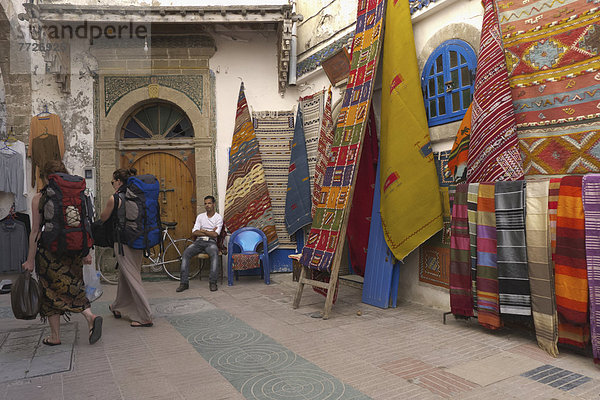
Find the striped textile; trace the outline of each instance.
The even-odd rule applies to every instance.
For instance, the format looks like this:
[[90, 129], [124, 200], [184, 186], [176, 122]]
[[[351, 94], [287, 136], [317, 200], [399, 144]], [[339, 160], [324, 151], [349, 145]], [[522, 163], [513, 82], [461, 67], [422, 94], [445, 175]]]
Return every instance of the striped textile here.
[[334, 131], [334, 127], [332, 119], [332, 111], [331, 107], [332, 99], [332, 93], [331, 88], [329, 88], [327, 97], [321, 122], [319, 137], [318, 141], [316, 161], [314, 176], [312, 180], [313, 184], [311, 216], [314, 216], [319, 199], [318, 196], [320, 193], [327, 164], [330, 157], [331, 145], [333, 141]]
[[559, 317], [559, 343], [569, 344], [584, 349], [589, 335], [588, 310], [588, 291], [587, 272], [585, 252], [585, 229], [582, 196], [582, 176], [566, 176], [561, 179], [557, 210], [556, 251], [554, 258], [555, 266], [555, 287], [557, 310]]
[[477, 307], [477, 206], [479, 187], [479, 183], [470, 183], [468, 186], [467, 202], [468, 210], [468, 219], [470, 243], [470, 262], [471, 268], [472, 290], [473, 303], [475, 310]]
[[480, 183], [478, 195], [477, 224], [477, 294], [478, 320], [481, 325], [490, 329], [497, 329], [501, 327], [499, 303], [498, 274], [496, 261], [497, 253], [495, 209], [495, 202], [494, 197], [495, 187], [494, 183]]
[[519, 152], [515, 121], [506, 65], [497, 17], [494, 8], [494, 0], [484, 0], [484, 12], [480, 50], [477, 62], [477, 70], [475, 82], [475, 90], [472, 105], [472, 128], [469, 141], [467, 168], [467, 182], [490, 182], [523, 179], [521, 156]]
[[411, 252], [443, 228], [443, 212], [439, 194], [439, 188], [422, 94], [409, 5], [406, 1], [390, 1], [387, 8], [384, 51], [382, 72], [381, 115], [381, 143], [380, 148], [381, 160], [380, 173], [381, 205], [380, 209], [385, 240], [388, 246], [398, 260], [402, 260]]
[[589, 174], [583, 177], [582, 191], [583, 195], [583, 202], [585, 221], [585, 239], [588, 283], [590, 308], [590, 330], [593, 356], [595, 364], [600, 364], [600, 174]]
[[500, 314], [531, 315], [531, 302], [526, 247], [525, 222], [524, 208], [525, 204], [525, 180], [511, 182], [501, 181], [495, 183], [495, 208], [497, 240], [497, 260], [500, 308]]
[[270, 198], [259, 148], [244, 92], [244, 87], [242, 82], [239, 92], [235, 124], [229, 158], [229, 165], [224, 212], [224, 223], [232, 232], [242, 227], [250, 226], [260, 228], [267, 236], [269, 251], [275, 249], [279, 244], [274, 222]]
[[454, 143], [449, 155], [449, 159], [447, 165], [448, 171], [455, 182], [460, 182], [466, 180], [466, 170], [468, 155], [469, 143], [471, 128], [472, 108], [472, 104], [470, 104], [463, 118]]
[[287, 231], [285, 220], [285, 207], [290, 159], [291, 155], [290, 144], [293, 140], [294, 130], [294, 111], [257, 111], [253, 112], [254, 127], [259, 146], [264, 168], [267, 185], [272, 202], [273, 216], [281, 249], [296, 249], [296, 242]]
[[551, 255], [548, 214], [548, 199], [549, 179], [539, 181], [527, 181], [526, 198], [526, 235], [529, 281], [531, 293], [531, 304], [536, 336], [538, 346], [554, 357], [558, 357], [558, 321], [554, 291], [554, 273]]
[[287, 190], [285, 202], [285, 221], [287, 232], [291, 235], [295, 233], [304, 226], [310, 224], [312, 220], [310, 211], [311, 207], [311, 203], [309, 171], [307, 157], [306, 143], [304, 139], [303, 118], [303, 112], [299, 106], [297, 113], [293, 140], [291, 146], [291, 156], [289, 165], [287, 185]]
[[330, 271], [332, 261], [338, 247], [341, 231], [345, 230], [344, 223], [347, 219], [347, 205], [351, 197], [357, 164], [360, 157], [361, 147], [367, 121], [380, 47], [385, 1], [381, 0], [358, 1], [356, 29], [353, 40], [350, 73], [331, 150], [332, 154], [318, 198], [318, 204], [310, 231], [299, 262], [310, 269]]
[[554, 256], [556, 247], [556, 233], [557, 211], [559, 192], [561, 178], [551, 178], [549, 182], [548, 197], [548, 206], [549, 228], [551, 244], [551, 252], [552, 260], [554, 260]]
[[452, 210], [451, 235], [450, 244], [450, 277], [449, 281], [450, 289], [450, 299], [451, 311], [454, 315], [473, 316], [473, 299], [471, 291], [472, 285], [469, 252], [469, 238], [467, 212], [467, 197], [468, 183], [457, 184], [454, 199], [454, 204]]
[[315, 174], [315, 167], [317, 159], [317, 149], [321, 124], [321, 120], [324, 109], [324, 100], [325, 90], [323, 90], [308, 96], [302, 97], [299, 100], [300, 108], [303, 115], [303, 124], [305, 141], [310, 180], [310, 189], [312, 190], [314, 184], [313, 182], [313, 178]]

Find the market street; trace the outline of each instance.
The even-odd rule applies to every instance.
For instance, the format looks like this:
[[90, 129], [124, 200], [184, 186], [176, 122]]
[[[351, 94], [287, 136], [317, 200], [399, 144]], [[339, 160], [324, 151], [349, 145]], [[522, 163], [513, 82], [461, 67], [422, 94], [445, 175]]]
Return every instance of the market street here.
[[559, 357], [554, 359], [538, 348], [532, 332], [507, 328], [494, 332], [484, 330], [474, 321], [456, 320], [450, 316], [445, 326], [442, 322], [442, 311], [402, 302], [396, 309], [380, 309], [360, 303], [361, 291], [343, 285], [329, 321], [310, 317], [323, 308], [324, 298], [306, 287], [299, 310], [292, 310], [291, 304], [296, 285], [289, 273], [271, 275], [272, 283], [268, 287], [258, 277], [242, 277], [232, 288], [221, 284], [218, 291], [210, 293], [207, 280], [192, 280], [188, 291], [175, 294], [175, 281], [144, 282], [155, 319], [153, 328], [132, 329], [127, 320], [113, 318], [107, 307], [116, 294], [116, 286], [104, 285], [104, 295], [91, 306], [94, 312], [104, 317], [103, 336], [97, 344], [89, 345], [83, 316], [73, 315], [70, 323], [62, 323], [62, 346], [47, 347], [40, 342], [50, 329], [38, 321], [18, 321], [11, 316], [10, 295], [0, 295], [0, 399], [370, 399], [426, 399], [449, 398], [474, 399], [600, 399], [600, 372], [591, 359], [562, 349]]

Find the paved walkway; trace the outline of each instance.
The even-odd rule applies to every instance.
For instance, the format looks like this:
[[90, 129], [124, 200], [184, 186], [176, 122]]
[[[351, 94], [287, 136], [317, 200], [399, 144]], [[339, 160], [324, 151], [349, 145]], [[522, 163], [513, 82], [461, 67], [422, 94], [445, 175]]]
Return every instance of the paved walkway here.
[[268, 287], [256, 277], [244, 277], [233, 287], [221, 286], [217, 292], [210, 292], [206, 281], [192, 281], [190, 290], [175, 294], [176, 283], [172, 281], [145, 282], [155, 317], [155, 326], [151, 328], [131, 328], [125, 319], [113, 319], [107, 307], [117, 288], [105, 285], [105, 294], [93, 304], [94, 311], [105, 317], [103, 338], [91, 347], [87, 342], [87, 330], [83, 316], [74, 315], [71, 322], [63, 325], [62, 345], [50, 348], [40, 343], [48, 328], [37, 321], [18, 321], [11, 317], [9, 295], [0, 295], [0, 399], [302, 399], [428, 399], [449, 398], [472, 399], [600, 399], [600, 371], [589, 358], [565, 351], [555, 360], [538, 348], [531, 333], [513, 329], [490, 332], [479, 327], [475, 321], [448, 319], [447, 325], [442, 325], [442, 311], [405, 303], [394, 309], [383, 310], [360, 303], [360, 290], [342, 286], [330, 320], [315, 319], [310, 316], [322, 309], [324, 298], [305, 288], [300, 309], [292, 310], [291, 303], [296, 284], [291, 282], [291, 274], [274, 274]]

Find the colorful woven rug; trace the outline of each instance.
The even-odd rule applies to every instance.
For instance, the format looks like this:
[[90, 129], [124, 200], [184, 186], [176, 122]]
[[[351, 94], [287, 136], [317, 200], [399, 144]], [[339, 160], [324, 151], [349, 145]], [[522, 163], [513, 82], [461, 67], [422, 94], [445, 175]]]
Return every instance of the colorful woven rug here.
[[346, 205], [351, 199], [356, 167], [360, 154], [363, 136], [365, 131], [380, 47], [383, 18], [385, 7], [384, 0], [358, 1], [356, 28], [352, 46], [352, 55], [350, 73], [346, 90], [331, 149], [332, 157], [327, 167], [310, 233], [302, 252], [301, 264], [316, 270], [330, 270], [332, 259], [337, 249], [341, 230], [345, 230], [344, 224], [347, 220]]
[[360, 161], [355, 185], [360, 190], [355, 190], [352, 201], [348, 221], [347, 233], [348, 245], [352, 268], [356, 275], [364, 276], [367, 259], [367, 254], [372, 210], [378, 159], [378, 146], [375, 116], [372, 107], [369, 113], [369, 121], [366, 129]]
[[307, 153], [303, 125], [303, 114], [300, 107], [297, 113], [293, 140], [291, 146], [291, 155], [288, 173], [287, 189], [285, 207], [285, 220], [287, 231], [290, 236], [306, 225], [312, 223], [311, 210], [311, 188], [309, 176], [309, 169], [307, 159]]
[[464, 116], [460, 126], [454, 143], [449, 155], [447, 166], [447, 171], [450, 175], [451, 179], [456, 182], [460, 182], [466, 180], [466, 171], [468, 156], [469, 141], [471, 129], [472, 107], [472, 102], [468, 108]]
[[303, 125], [310, 179], [310, 187], [312, 191], [314, 185], [313, 178], [315, 174], [315, 167], [318, 155], [317, 150], [321, 125], [321, 119], [323, 115], [325, 102], [325, 89], [311, 95], [303, 97], [299, 99], [300, 108], [303, 114]]
[[439, 232], [419, 247], [419, 281], [423, 282], [444, 288], [449, 289], [450, 261], [450, 246], [439, 245], [441, 238], [441, 232]]
[[538, 346], [554, 357], [558, 357], [558, 321], [554, 289], [554, 272], [551, 257], [550, 238], [548, 220], [548, 196], [549, 180], [535, 181], [528, 180], [526, 192], [526, 235], [529, 281], [531, 293], [531, 304], [536, 336]]
[[600, 171], [600, 154], [597, 145], [600, 134], [598, 120], [600, 114], [597, 105], [600, 100], [600, 82], [597, 78], [600, 65], [600, 54], [598, 50], [598, 32], [600, 28], [600, 18], [597, 1], [583, 0], [554, 1], [546, 0], [533, 0], [525, 3], [508, 0], [499, 0], [498, 13], [501, 27], [520, 145], [525, 173], [529, 175], [544, 174], [572, 174]]
[[483, 326], [490, 329], [497, 329], [501, 327], [499, 300], [497, 257], [496, 225], [494, 192], [495, 187], [494, 183], [480, 183], [479, 186], [477, 217], [477, 296], [478, 318], [479, 323]]
[[491, 182], [509, 180], [518, 180], [523, 178], [523, 173], [521, 159], [518, 149], [518, 142], [505, 59], [500, 38], [500, 32], [497, 17], [494, 8], [494, 0], [484, 0], [484, 13], [480, 49], [478, 57], [474, 96], [472, 104], [472, 128], [469, 141], [467, 172], [467, 181], [472, 182]]
[[[439, 189], [420, 84], [420, 77], [417, 61], [409, 5], [407, 1], [393, 1], [388, 4], [386, 17], [385, 44], [383, 61], [381, 129], [381, 173], [381, 216], [385, 239], [396, 258], [402, 260], [412, 251], [443, 227], [443, 212], [439, 194]], [[398, 134], [398, 127], [402, 127], [403, 134]]]
[[595, 364], [600, 364], [600, 174], [591, 174], [583, 177], [583, 182], [582, 186], [585, 223], [585, 237], [588, 283], [589, 291], [590, 315], [590, 328], [593, 356]]
[[559, 343], [569, 344], [577, 347], [584, 348], [587, 342], [589, 334], [588, 311], [588, 289], [586, 259], [584, 216], [582, 198], [582, 176], [566, 176], [561, 179], [557, 211], [556, 252], [554, 256], [555, 268], [555, 289], [557, 308], [559, 319]]
[[470, 262], [471, 268], [472, 290], [473, 303], [475, 310], [477, 307], [477, 207], [479, 188], [479, 183], [470, 183], [468, 186], [467, 202], [468, 212], [468, 220], [470, 244]]
[[290, 147], [294, 133], [294, 111], [254, 111], [253, 116], [254, 127], [259, 146], [264, 168], [266, 181], [272, 201], [273, 216], [279, 241], [280, 248], [295, 249], [296, 245], [287, 230], [285, 220], [285, 208], [291, 152]]
[[331, 88], [329, 88], [327, 97], [321, 122], [320, 130], [317, 149], [317, 156], [313, 181], [312, 204], [311, 215], [314, 216], [319, 199], [322, 184], [327, 165], [330, 155], [331, 145], [333, 141], [334, 129], [332, 118], [332, 108], [331, 110], [332, 95]]
[[495, 203], [497, 242], [497, 260], [500, 308], [500, 314], [531, 315], [531, 302], [526, 248], [525, 219], [524, 209], [525, 205], [525, 180], [509, 182], [501, 181], [495, 183]]
[[278, 246], [278, 239], [273, 218], [271, 203], [258, 143], [255, 134], [244, 92], [243, 82], [240, 87], [236, 115], [235, 126], [229, 158], [229, 165], [224, 212], [224, 223], [231, 232], [243, 227], [251, 226], [259, 228], [267, 235], [269, 252]]
[[454, 315], [473, 316], [473, 305], [470, 257], [470, 250], [469, 231], [467, 213], [467, 203], [468, 183], [457, 184], [452, 211], [450, 261], [450, 301], [451, 311]]

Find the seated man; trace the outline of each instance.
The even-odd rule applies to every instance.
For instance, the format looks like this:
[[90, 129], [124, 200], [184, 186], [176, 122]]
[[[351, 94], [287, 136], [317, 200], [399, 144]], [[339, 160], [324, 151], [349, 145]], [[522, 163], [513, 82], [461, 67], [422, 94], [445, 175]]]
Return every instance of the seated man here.
[[189, 265], [191, 258], [202, 252], [207, 253], [210, 257], [210, 262], [209, 285], [211, 291], [217, 291], [218, 267], [218, 254], [217, 239], [223, 226], [223, 220], [221, 216], [215, 212], [215, 198], [209, 195], [204, 198], [204, 204], [206, 212], [198, 215], [191, 234], [195, 237], [194, 243], [187, 247], [182, 256], [180, 285], [175, 292], [181, 292], [189, 288]]

